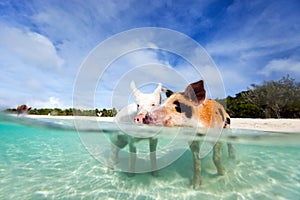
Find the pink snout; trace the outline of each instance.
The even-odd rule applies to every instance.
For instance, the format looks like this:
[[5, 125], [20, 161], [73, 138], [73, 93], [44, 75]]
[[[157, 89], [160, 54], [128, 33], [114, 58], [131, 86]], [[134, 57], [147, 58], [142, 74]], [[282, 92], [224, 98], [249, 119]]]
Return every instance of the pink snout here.
[[143, 113], [139, 114], [134, 118], [134, 122], [137, 123], [143, 124], [142, 123], [144, 122], [145, 118], [145, 114], [141, 114]]
[[171, 117], [166, 115], [166, 111], [164, 107], [159, 107], [161, 108], [157, 108], [153, 110], [145, 115], [143, 121], [144, 124], [152, 124], [161, 125], [166, 123], [165, 119], [169, 118]]

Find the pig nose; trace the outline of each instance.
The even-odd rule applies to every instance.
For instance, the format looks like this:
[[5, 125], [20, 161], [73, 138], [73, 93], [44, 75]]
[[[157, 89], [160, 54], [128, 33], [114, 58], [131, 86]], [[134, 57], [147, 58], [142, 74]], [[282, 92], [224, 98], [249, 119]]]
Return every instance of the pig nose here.
[[138, 114], [134, 119], [135, 123], [143, 123], [145, 116], [144, 114]]
[[144, 118], [143, 121], [144, 124], [150, 124], [152, 119], [149, 113], [147, 113]]

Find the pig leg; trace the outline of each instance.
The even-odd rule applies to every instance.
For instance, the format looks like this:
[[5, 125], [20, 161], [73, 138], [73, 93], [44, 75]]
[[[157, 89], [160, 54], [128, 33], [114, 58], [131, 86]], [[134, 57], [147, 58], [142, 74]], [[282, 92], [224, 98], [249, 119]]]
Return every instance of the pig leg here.
[[128, 175], [130, 177], [134, 176], [135, 172], [136, 156], [136, 149], [135, 142], [134, 138], [130, 138], [129, 146], [130, 156], [129, 172]]
[[190, 144], [190, 148], [192, 153], [193, 159], [194, 169], [193, 186], [194, 189], [198, 188], [201, 184], [201, 166], [199, 154], [200, 149], [199, 145], [199, 141], [192, 141]]
[[109, 164], [111, 168], [114, 168], [118, 161], [118, 156], [120, 149], [124, 148], [128, 143], [128, 139], [127, 136], [123, 135], [116, 134], [112, 134], [110, 137], [111, 142], [110, 149]]
[[156, 139], [152, 138], [149, 139], [150, 152], [151, 168], [152, 175], [156, 177], [157, 176], [158, 176], [157, 166], [156, 153], [157, 141], [158, 143], [157, 137]]
[[229, 158], [234, 159], [236, 158], [235, 149], [234, 150], [233, 144], [229, 143], [226, 145], [228, 146], [228, 150]]
[[216, 167], [219, 175], [223, 175], [227, 172], [226, 171], [222, 165], [221, 161], [222, 151], [222, 144], [221, 142], [217, 142], [214, 147], [213, 150], [213, 160]]
[[[236, 158], [235, 151], [235, 150], [232, 144], [230, 143], [227, 144], [228, 148], [228, 152], [229, 158], [234, 159]], [[230, 118], [227, 117], [226, 120], [224, 127], [225, 128], [230, 128]]]
[[109, 164], [109, 165], [113, 170], [118, 161], [118, 154], [120, 150], [120, 148], [118, 148], [115, 144], [111, 143], [110, 151]]

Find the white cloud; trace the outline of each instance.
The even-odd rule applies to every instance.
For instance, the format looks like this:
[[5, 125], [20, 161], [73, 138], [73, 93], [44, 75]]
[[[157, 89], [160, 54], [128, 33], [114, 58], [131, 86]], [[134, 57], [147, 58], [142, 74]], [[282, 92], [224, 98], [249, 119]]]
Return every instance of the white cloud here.
[[[300, 39], [298, 22], [299, 16], [295, 10], [297, 10], [293, 3], [285, 4], [280, 1], [234, 1], [226, 10], [224, 16], [224, 21], [220, 20], [221, 24], [213, 33], [210, 40], [205, 47], [212, 56], [217, 64], [222, 74], [225, 85], [226, 91], [230, 96], [247, 89], [252, 83], [256, 83], [260, 84], [265, 78], [275, 80], [289, 73], [294, 78], [300, 78], [299, 73], [299, 54], [295, 53], [299, 48]], [[295, 59], [277, 59], [285, 56], [290, 57], [293, 53]]]
[[6, 25], [1, 25], [0, 34], [0, 43], [2, 51], [10, 52], [14, 59], [22, 61], [25, 65], [41, 68], [56, 69], [56, 70], [61, 68], [64, 62], [64, 60], [58, 56], [55, 48], [51, 41], [43, 35], [33, 32], [27, 30], [23, 30], [12, 27], [4, 26]]
[[275, 59], [270, 61], [260, 72], [262, 74], [266, 76], [269, 76], [273, 74], [274, 73], [279, 73], [283, 75], [281, 76], [285, 76], [286, 74], [290, 74], [299, 78], [300, 78], [300, 61], [295, 60], [291, 58], [287, 58], [283, 59]]
[[24, 88], [26, 88], [30, 90], [31, 91], [41, 92], [43, 89], [43, 84], [38, 80], [34, 79], [30, 79], [26, 81], [25, 80]]
[[65, 107], [61, 102], [59, 98], [55, 97], [49, 97], [49, 99], [45, 101], [38, 100], [32, 99], [28, 101], [28, 105], [34, 108], [65, 108]]
[[[217, 56], [236, 57], [252, 60], [258, 57], [263, 57], [282, 52], [283, 51], [294, 48], [299, 46], [300, 39], [298, 22], [299, 16], [294, 11], [298, 9], [292, 3], [288, 4], [278, 1], [273, 1], [269, 2], [265, 1], [235, 1], [226, 9], [224, 25], [219, 27], [212, 37], [211, 41], [206, 46], [206, 47], [210, 53]], [[244, 12], [246, 7], [248, 12]]]

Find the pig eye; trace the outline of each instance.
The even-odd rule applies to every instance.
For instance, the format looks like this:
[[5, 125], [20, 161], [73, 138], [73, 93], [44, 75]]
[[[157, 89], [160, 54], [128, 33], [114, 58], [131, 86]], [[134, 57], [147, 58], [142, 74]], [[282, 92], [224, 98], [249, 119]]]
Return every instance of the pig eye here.
[[182, 103], [177, 100], [172, 103], [176, 106], [175, 107], [176, 111], [179, 113], [185, 113], [185, 115], [187, 118], [191, 118], [192, 116], [192, 107], [186, 104]]
[[173, 102], [173, 103], [175, 106], [176, 111], [180, 113], [183, 111], [181, 111], [180, 102], [176, 100], [176, 101]]
[[140, 106], [138, 103], [137, 105], [138, 109]]
[[153, 107], [156, 105], [154, 104], [150, 105]]

